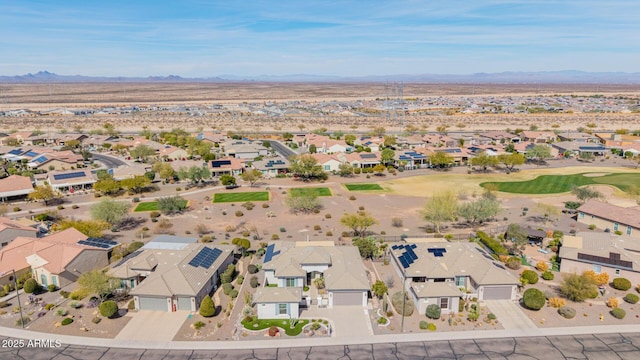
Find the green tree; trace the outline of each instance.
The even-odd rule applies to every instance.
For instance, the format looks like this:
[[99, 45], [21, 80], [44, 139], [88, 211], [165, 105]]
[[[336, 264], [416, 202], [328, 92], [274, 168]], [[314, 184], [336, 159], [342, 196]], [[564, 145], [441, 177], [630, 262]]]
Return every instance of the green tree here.
[[395, 153], [392, 149], [386, 148], [382, 150], [380, 155], [382, 164], [387, 165], [393, 161], [395, 154]]
[[304, 181], [317, 180], [324, 180], [328, 177], [321, 165], [317, 164], [317, 159], [312, 156], [307, 154], [308, 155], [301, 155], [297, 157], [292, 157], [290, 165], [290, 171], [295, 177]]
[[316, 153], [317, 153], [317, 148], [315, 144], [311, 144], [310, 146], [309, 144], [309, 153], [313, 154]]
[[185, 210], [188, 205], [188, 201], [180, 196], [176, 195], [177, 196], [162, 197], [157, 200], [158, 208], [159, 211], [165, 214], [172, 214], [179, 213]]
[[453, 164], [455, 160], [454, 160], [453, 156], [452, 156], [445, 152], [439, 151], [435, 151], [430, 157], [429, 155], [429, 160], [431, 165], [436, 168], [444, 168], [448, 167]]
[[603, 197], [602, 193], [596, 190], [592, 189], [588, 187], [583, 187], [573, 186], [571, 190], [572, 194], [576, 196], [580, 201], [584, 202], [591, 199], [598, 199]]
[[569, 201], [565, 202], [565, 208], [569, 210], [576, 210], [582, 205], [580, 202], [572, 201]]
[[29, 278], [24, 282], [23, 287], [24, 292], [28, 294], [32, 294], [38, 290], [39, 285], [35, 279], [31, 278]]
[[594, 160], [595, 158], [594, 154], [590, 152], [580, 152], [579, 154], [579, 158], [580, 160], [590, 162]]
[[366, 238], [362, 237], [353, 239], [353, 245], [357, 247], [362, 258], [368, 259], [372, 259], [374, 257], [378, 250], [376, 243], [375, 238], [371, 237]]
[[141, 175], [137, 175], [132, 178], [129, 178], [121, 180], [120, 183], [122, 187], [134, 193], [140, 193], [144, 191], [150, 184], [151, 186], [151, 181], [145, 176]]
[[109, 199], [105, 199], [91, 206], [90, 211], [93, 220], [95, 220], [109, 223], [110, 225], [114, 225], [120, 222], [127, 215], [129, 208], [129, 204], [125, 202], [117, 201]]
[[119, 280], [109, 275], [105, 272], [101, 270], [93, 270], [91, 271], [82, 273], [78, 279], [77, 282], [81, 290], [98, 296], [103, 302], [116, 289], [119, 283]]
[[115, 315], [118, 311], [118, 306], [116, 302], [111, 300], [107, 301], [103, 301], [99, 306], [99, 310], [101, 315], [107, 318], [110, 318]]
[[556, 206], [548, 204], [540, 203], [537, 205], [537, 209], [543, 216], [546, 225], [548, 222], [553, 217], [557, 217], [560, 213], [560, 211]]
[[341, 217], [340, 222], [344, 226], [350, 228], [353, 232], [355, 237], [362, 237], [366, 235], [370, 227], [378, 223], [376, 219], [366, 211], [359, 211], [355, 213], [346, 213]]
[[477, 166], [481, 168], [482, 168], [483, 172], [487, 172], [489, 167], [497, 165], [498, 160], [495, 156], [491, 156], [489, 155], [484, 151], [481, 152], [471, 159], [471, 163], [473, 166]]
[[528, 235], [527, 231], [518, 224], [513, 223], [509, 225], [505, 234], [505, 240], [512, 242], [512, 253], [521, 253], [524, 249], [524, 248], [528, 243]]
[[114, 179], [112, 177], [99, 180], [93, 186], [94, 190], [99, 192], [105, 195], [112, 195], [116, 194], [121, 190], [121, 186], [120, 181]]
[[28, 194], [28, 199], [33, 201], [37, 201], [42, 200], [47, 207], [49, 201], [56, 199], [61, 197], [61, 195], [58, 191], [53, 189], [48, 183], [44, 185], [36, 186], [32, 192]]
[[380, 280], [378, 280], [373, 284], [371, 289], [374, 294], [380, 299], [388, 292], [388, 289], [384, 281]]
[[348, 163], [345, 162], [340, 164], [338, 170], [338, 175], [340, 175], [342, 177], [349, 177], [353, 175], [354, 169], [352, 165]]
[[585, 300], [595, 293], [597, 296], [597, 288], [592, 278], [584, 274], [579, 275], [577, 274], [565, 274], [560, 284], [560, 293], [568, 299], [577, 302], [581, 302]]
[[236, 184], [236, 179], [233, 175], [225, 174], [221, 176], [220, 175], [220, 180], [221, 184], [227, 186], [231, 186]]
[[386, 168], [383, 164], [378, 164], [373, 167], [373, 171], [378, 175], [382, 176]]
[[482, 198], [460, 205], [458, 209], [458, 215], [464, 218], [473, 226], [478, 222], [482, 222], [490, 219], [496, 216], [500, 211], [500, 203], [498, 200], [489, 198], [481, 197]]
[[156, 154], [156, 150], [144, 144], [140, 144], [135, 147], [129, 151], [131, 157], [135, 159], [137, 159], [143, 162], [147, 162], [148, 158]]
[[251, 241], [245, 238], [235, 238], [232, 240], [232, 244], [239, 246], [242, 250], [243, 255], [246, 253], [246, 249], [247, 251], [251, 246]]
[[294, 135], [288, 132], [284, 132], [282, 135], [282, 138], [286, 141], [290, 141], [293, 139]]
[[396, 137], [393, 135], [386, 135], [385, 134], [383, 143], [384, 147], [389, 147], [393, 146], [397, 144]]
[[257, 182], [263, 178], [263, 174], [260, 170], [256, 169], [252, 169], [244, 172], [241, 175], [242, 180], [250, 183], [250, 185], [252, 188], [255, 184]]
[[502, 154], [498, 156], [498, 161], [504, 165], [509, 172], [512, 172], [516, 166], [524, 164], [525, 160], [524, 155], [520, 153], [514, 152], [506, 154]]
[[344, 136], [344, 140], [347, 145], [354, 146], [354, 143], [356, 139], [356, 136], [352, 134], [348, 134]]
[[322, 208], [320, 201], [316, 195], [309, 193], [304, 193], [297, 196], [293, 196], [290, 194], [285, 198], [285, 202], [287, 206], [289, 206], [291, 212], [296, 213], [312, 213]]
[[427, 200], [427, 201], [422, 212], [423, 218], [427, 221], [433, 223], [436, 228], [436, 232], [440, 234], [440, 227], [443, 222], [455, 220], [458, 210], [458, 198], [451, 192], [446, 192], [434, 196]]
[[377, 126], [372, 129], [371, 134], [374, 136], [382, 136], [386, 133], [386, 129], [385, 128], [381, 126]]
[[173, 179], [176, 175], [176, 173], [174, 169], [171, 165], [170, 163], [157, 161], [153, 164], [152, 169], [154, 172], [158, 174], [160, 178], [164, 180], [168, 180]]
[[211, 317], [215, 315], [215, 306], [214, 302], [210, 296], [206, 295], [201, 302], [199, 310], [200, 315], [204, 317]]
[[533, 147], [526, 152], [527, 157], [533, 159], [534, 159], [539, 162], [542, 162], [547, 159], [551, 158], [551, 149], [548, 145], [538, 144]]
[[177, 173], [180, 180], [184, 180], [188, 179], [193, 185], [201, 181], [210, 177], [211, 173], [208, 167], [194, 166], [188, 168], [184, 167], [179, 168]]

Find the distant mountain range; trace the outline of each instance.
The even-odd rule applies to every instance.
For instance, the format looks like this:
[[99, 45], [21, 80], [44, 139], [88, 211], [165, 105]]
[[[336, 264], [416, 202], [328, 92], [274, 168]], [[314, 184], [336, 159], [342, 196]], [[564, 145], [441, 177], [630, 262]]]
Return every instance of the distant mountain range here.
[[572, 70], [564, 71], [480, 73], [462, 75], [440, 74], [425, 74], [413, 75], [409, 74], [358, 76], [353, 77], [343, 76], [329, 76], [302, 74], [282, 75], [263, 75], [253, 76], [221, 75], [216, 77], [198, 78], [186, 78], [176, 75], [141, 77], [97, 77], [78, 75], [60, 75], [46, 71], [42, 71], [32, 74], [9, 76], [0, 76], [0, 83], [119, 83], [123, 82], [164, 83], [215, 82], [219, 83], [232, 82], [372, 82], [403, 81], [409, 83], [479, 83], [488, 84], [492, 83], [501, 84], [570, 83], [581, 84], [640, 84], [640, 73], [610, 72], [587, 72]]

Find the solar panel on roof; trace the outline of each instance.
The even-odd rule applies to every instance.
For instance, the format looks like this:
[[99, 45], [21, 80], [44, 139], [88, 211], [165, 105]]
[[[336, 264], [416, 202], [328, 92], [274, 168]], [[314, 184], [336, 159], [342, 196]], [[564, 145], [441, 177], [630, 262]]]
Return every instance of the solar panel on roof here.
[[24, 154], [25, 155], [31, 157], [39, 156], [37, 155], [39, 154], [33, 151], [29, 151]]
[[364, 153], [366, 154], [362, 154], [359, 156], [363, 159], [373, 159], [377, 158], [375, 154], [374, 154]]
[[412, 249], [416, 249], [417, 247], [417, 245], [415, 244], [411, 244], [410, 247]]
[[20, 148], [16, 149], [15, 149], [8, 152], [8, 154], [15, 155], [20, 155], [18, 154], [22, 153], [22, 149]]
[[107, 249], [112, 248], [118, 244], [117, 242], [105, 239], [97, 238], [88, 238], [85, 240], [81, 240], [77, 242], [79, 244], [94, 247], [105, 249]]
[[41, 156], [33, 160], [36, 162], [40, 164], [47, 161], [48, 160], [45, 156]]
[[274, 251], [275, 247], [275, 244], [272, 244], [267, 247], [265, 254], [264, 264], [265, 263], [267, 263], [271, 261], [273, 257], [279, 254], [280, 254], [280, 250], [276, 251]]
[[399, 259], [401, 263], [401, 264], [405, 269], [409, 267], [409, 265], [404, 258], [405, 257], [400, 257]]
[[56, 174], [52, 177], [56, 180], [64, 180], [74, 178], [83, 177], [86, 175], [85, 172], [74, 172], [72, 173]]
[[393, 245], [392, 248], [392, 250], [395, 250], [399, 248], [399, 246], [397, 245]]
[[194, 267], [198, 267], [209, 268], [215, 261], [219, 257], [222, 252], [220, 249], [214, 248], [212, 249], [205, 246], [188, 264]]

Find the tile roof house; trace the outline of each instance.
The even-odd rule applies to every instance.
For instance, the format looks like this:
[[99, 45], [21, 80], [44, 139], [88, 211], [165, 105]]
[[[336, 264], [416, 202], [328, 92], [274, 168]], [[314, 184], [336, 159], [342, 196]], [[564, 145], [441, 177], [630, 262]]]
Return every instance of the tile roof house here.
[[5, 201], [24, 197], [33, 191], [33, 184], [31, 178], [18, 175], [12, 175], [8, 177], [0, 180], [0, 200]]
[[211, 171], [213, 177], [224, 175], [226, 174], [231, 175], [239, 175], [243, 172], [244, 166], [243, 160], [238, 158], [230, 157], [225, 157], [219, 159], [213, 160], [208, 163], [210, 167]]
[[590, 225], [592, 224], [601, 229], [607, 229], [611, 232], [619, 231], [622, 235], [635, 238], [640, 240], [640, 207], [622, 207], [594, 200], [589, 200], [577, 209], [578, 212], [577, 221], [581, 223]]
[[596, 273], [607, 273], [611, 279], [618, 277], [623, 277], [629, 279], [633, 285], [640, 283], [640, 247], [634, 240], [621, 236], [605, 233], [583, 232], [572, 236], [565, 235], [559, 252], [560, 264], [560, 271], [564, 273], [581, 273], [588, 270], [592, 270]]
[[82, 163], [84, 159], [80, 154], [76, 154], [69, 150], [64, 151], [58, 151], [46, 152], [32, 158], [26, 165], [32, 169], [61, 169], [74, 167]]
[[21, 223], [5, 217], [0, 217], [0, 248], [4, 248], [6, 246], [17, 237], [28, 237], [33, 238], [37, 237], [38, 232], [35, 227], [27, 226]]
[[[52, 284], [59, 287], [63, 287], [75, 281], [82, 273], [104, 267], [108, 264], [108, 253], [117, 243], [111, 242], [107, 245], [102, 245], [103, 240], [89, 238], [73, 228], [70, 228], [42, 238], [18, 237], [0, 251], [0, 273], [6, 273], [14, 269], [17, 274], [32, 272], [33, 276], [40, 285], [45, 286]], [[5, 277], [0, 279], [0, 283], [6, 283], [10, 280]]]
[[338, 154], [329, 154], [317, 153], [315, 154], [309, 154], [316, 159], [318, 164], [322, 166], [323, 170], [327, 172], [338, 171], [340, 165], [344, 162], [339, 160]]
[[332, 139], [328, 136], [313, 134], [308, 134], [305, 139], [307, 150], [311, 145], [315, 145], [317, 153], [338, 153], [351, 151], [354, 149], [349, 145], [348, 145], [342, 140], [338, 140]]
[[86, 169], [83, 170], [79, 169], [67, 171], [55, 171], [47, 173], [46, 181], [53, 188], [60, 191], [68, 191], [90, 188], [97, 180], [94, 174], [92, 174], [90, 170]]
[[[254, 300], [260, 318], [298, 318], [300, 304], [309, 304], [314, 300], [306, 301], [301, 296], [303, 287], [312, 285], [314, 280], [318, 278], [324, 278], [326, 294], [318, 298], [318, 305], [329, 307], [348, 305], [357, 306], [366, 306], [370, 287], [368, 275], [357, 248], [352, 246], [316, 246], [312, 243], [304, 242], [279, 242], [269, 243], [264, 258], [263, 269], [265, 273], [265, 285], [276, 285], [274, 288], [265, 287], [258, 291]], [[274, 296], [278, 301], [270, 300], [270, 296]]]
[[193, 242], [185, 242], [178, 239], [170, 243], [160, 242], [162, 246], [144, 247], [117, 264], [110, 270], [110, 274], [120, 279], [123, 287], [131, 288], [129, 294], [134, 296], [135, 309], [140, 310], [173, 311], [179, 310], [197, 311], [203, 298], [211, 293], [218, 287], [220, 274], [234, 261], [234, 252], [237, 247], [230, 245], [210, 245]]
[[166, 160], [183, 160], [187, 158], [188, 154], [186, 150], [170, 145], [166, 145], [158, 151], [158, 155], [161, 159]]
[[460, 298], [464, 296], [469, 297], [476, 297], [480, 300], [509, 299], [515, 300], [518, 282], [501, 264], [497, 262], [487, 253], [474, 243], [454, 243], [445, 242], [437, 243], [400, 244], [391, 246], [392, 264], [404, 282], [406, 288], [420, 313], [425, 313], [427, 305], [437, 304], [443, 313], [452, 313], [457, 312]]
[[251, 164], [253, 168], [258, 170], [263, 173], [264, 177], [269, 178], [275, 177], [280, 174], [286, 174], [289, 170], [290, 162], [283, 158], [271, 158], [265, 159], [259, 161], [255, 161]]
[[555, 133], [551, 131], [525, 131], [520, 132], [520, 136], [523, 141], [529, 141], [535, 143], [547, 143], [555, 141], [557, 137]]

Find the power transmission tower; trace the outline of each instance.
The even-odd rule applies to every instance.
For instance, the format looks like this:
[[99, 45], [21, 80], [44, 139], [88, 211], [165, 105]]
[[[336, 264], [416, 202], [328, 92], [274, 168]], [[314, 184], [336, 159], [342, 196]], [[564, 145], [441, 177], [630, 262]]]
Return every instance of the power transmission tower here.
[[385, 88], [385, 100], [386, 118], [387, 122], [392, 122], [401, 125], [402, 130], [404, 130], [405, 124], [404, 97], [403, 99], [403, 82], [398, 83], [386, 83]]

